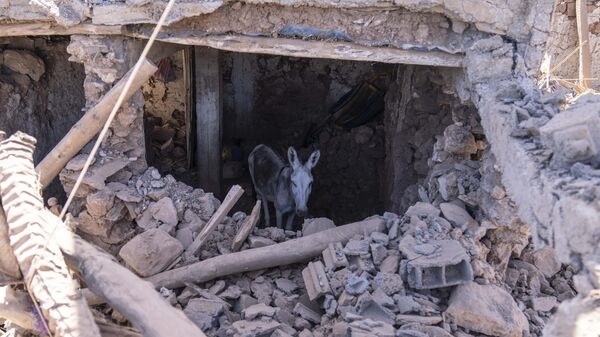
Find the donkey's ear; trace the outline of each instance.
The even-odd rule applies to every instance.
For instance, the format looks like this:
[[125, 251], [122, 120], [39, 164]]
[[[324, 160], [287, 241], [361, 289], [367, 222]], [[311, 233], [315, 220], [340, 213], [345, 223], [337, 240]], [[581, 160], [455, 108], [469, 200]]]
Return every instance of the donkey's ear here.
[[289, 147], [288, 150], [288, 160], [290, 164], [293, 168], [296, 168], [301, 165], [300, 160], [299, 162], [298, 156], [296, 151], [293, 147]]
[[320, 150], [315, 150], [310, 156], [305, 165], [309, 170], [315, 167], [318, 162], [320, 158]]

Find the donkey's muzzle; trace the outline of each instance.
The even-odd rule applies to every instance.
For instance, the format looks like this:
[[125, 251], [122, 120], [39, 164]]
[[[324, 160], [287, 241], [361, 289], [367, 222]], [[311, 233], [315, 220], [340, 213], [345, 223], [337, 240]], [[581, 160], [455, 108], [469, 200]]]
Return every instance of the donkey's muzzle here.
[[307, 210], [305, 209], [303, 210], [296, 210], [296, 214], [300, 217], [305, 217], [307, 214]]

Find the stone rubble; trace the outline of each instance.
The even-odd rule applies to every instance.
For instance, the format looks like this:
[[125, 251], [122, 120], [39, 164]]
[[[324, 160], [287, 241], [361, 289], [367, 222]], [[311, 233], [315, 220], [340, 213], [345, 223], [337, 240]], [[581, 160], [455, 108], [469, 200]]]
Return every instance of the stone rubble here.
[[[439, 141], [444, 144], [435, 147], [429, 174], [424, 182], [424, 199], [410, 206], [403, 215], [384, 213], [388, 231], [355, 236], [344, 245], [338, 242], [330, 244], [320, 257], [306, 264], [276, 268], [231, 276], [198, 285], [190, 284], [182, 290], [164, 289], [166, 296], [172, 305], [183, 309], [185, 314], [209, 335], [228, 336], [413, 336], [540, 336], [545, 324], [560, 303], [575, 296], [572, 267], [560, 265], [551, 247], [532, 250], [529, 240], [531, 233], [514, 215], [514, 207], [509, 200], [494, 168], [494, 157], [483, 147], [473, 145], [474, 135], [468, 136], [469, 126], [453, 124]], [[140, 175], [117, 181], [111, 175], [104, 175], [88, 188], [96, 191], [80, 201], [86, 208], [78, 216], [81, 231], [85, 231], [87, 223], [112, 216], [94, 235], [104, 242], [125, 243], [117, 255], [140, 276], [151, 276], [169, 267], [181, 266], [197, 261], [178, 259], [184, 249], [201, 230], [220, 203], [212, 195], [178, 182], [170, 175], [163, 177], [151, 166]], [[274, 228], [255, 228], [242, 246], [240, 251], [267, 246], [331, 228], [334, 222], [326, 218], [306, 219], [302, 231], [295, 232]], [[231, 242], [246, 216], [239, 211], [218, 225], [199, 256], [200, 260], [228, 253]], [[136, 226], [117, 230], [126, 220]], [[115, 159], [108, 156], [96, 159], [99, 164]]]

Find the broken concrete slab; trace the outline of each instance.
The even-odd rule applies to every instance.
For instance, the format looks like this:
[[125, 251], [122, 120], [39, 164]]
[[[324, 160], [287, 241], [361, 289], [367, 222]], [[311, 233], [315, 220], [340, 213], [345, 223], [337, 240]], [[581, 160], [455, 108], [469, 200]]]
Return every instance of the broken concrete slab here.
[[139, 275], [145, 277], [154, 275], [162, 271], [170, 265], [183, 251], [183, 247], [180, 242], [163, 231], [156, 229], [151, 229], [135, 237], [122, 247], [118, 255]]
[[410, 323], [417, 323], [427, 325], [435, 325], [439, 324], [444, 319], [439, 315], [430, 316], [412, 315], [400, 314], [396, 316], [396, 324], [400, 325], [404, 325]]
[[[431, 240], [426, 244], [417, 244], [416, 240], [412, 236], [408, 235], [404, 237], [399, 246], [401, 251], [407, 258], [405, 269], [407, 279], [409, 286], [418, 289], [431, 289], [450, 286], [469, 282], [473, 280], [473, 271], [470, 263], [470, 259], [465, 250], [458, 241], [452, 240]], [[425, 245], [430, 248], [425, 249]]]
[[509, 293], [495, 285], [481, 285], [471, 282], [456, 287], [452, 293], [445, 315], [456, 324], [467, 329], [492, 336], [520, 337], [529, 332], [529, 322]]
[[400, 260], [400, 257], [396, 254], [392, 255], [389, 255], [383, 260], [379, 266], [379, 270], [386, 273], [396, 273], [398, 269]]
[[367, 278], [363, 276], [359, 276], [351, 272], [347, 277], [346, 283], [344, 288], [347, 293], [351, 295], [359, 295], [363, 293], [367, 290], [369, 286], [369, 282]]
[[358, 312], [362, 317], [370, 319], [374, 321], [381, 321], [391, 325], [395, 324], [395, 316], [393, 312], [389, 309], [385, 307], [377, 301], [371, 296], [369, 295], [360, 299], [358, 305]]
[[352, 239], [347, 242], [347, 243], [343, 250], [344, 253], [349, 256], [359, 256], [369, 254], [369, 241], [364, 239], [362, 240]]
[[398, 274], [380, 272], [374, 277], [373, 282], [374, 288], [378, 288], [382, 290], [386, 295], [391, 296], [401, 291], [404, 287], [402, 277]]
[[334, 223], [331, 219], [327, 218], [313, 218], [309, 219], [305, 219], [305, 220], [302, 226], [302, 236], [306, 236], [336, 227]]

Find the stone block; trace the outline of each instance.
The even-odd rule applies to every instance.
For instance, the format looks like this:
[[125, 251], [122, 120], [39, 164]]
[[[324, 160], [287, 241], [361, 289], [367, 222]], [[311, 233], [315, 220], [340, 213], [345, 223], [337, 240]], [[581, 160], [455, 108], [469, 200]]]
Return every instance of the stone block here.
[[513, 337], [520, 337], [528, 334], [529, 330], [529, 324], [527, 319], [514, 300], [511, 295], [501, 288], [494, 285], [480, 285], [473, 282], [457, 286], [452, 293], [445, 315], [457, 325], [469, 330], [492, 336]]
[[302, 275], [309, 298], [312, 301], [317, 299], [327, 294], [331, 294], [331, 288], [327, 277], [325, 271], [323, 264], [320, 260], [315, 262], [310, 262], [306, 268], [302, 271]]
[[30, 51], [22, 50], [13, 50], [9, 49], [4, 51], [3, 56], [3, 65], [11, 70], [21, 74], [27, 75], [37, 82], [45, 72], [45, 65], [41, 58], [40, 58]]
[[[425, 244], [417, 244], [415, 240], [412, 236], [407, 236], [400, 242], [400, 249], [407, 258], [405, 269], [407, 281], [410, 287], [417, 289], [431, 289], [451, 286], [466, 283], [473, 280], [473, 271], [470, 263], [470, 259], [465, 250], [458, 241], [452, 240], [432, 240]], [[423, 246], [427, 245], [428, 249]]]
[[162, 271], [172, 263], [183, 251], [183, 247], [180, 242], [163, 231], [156, 229], [152, 229], [136, 236], [121, 248], [119, 255], [136, 273], [143, 277], [152, 276]]

